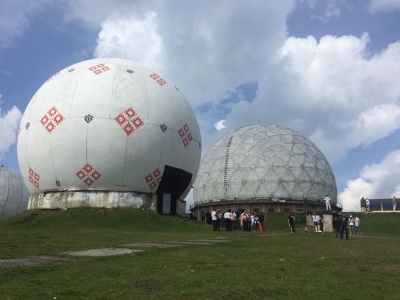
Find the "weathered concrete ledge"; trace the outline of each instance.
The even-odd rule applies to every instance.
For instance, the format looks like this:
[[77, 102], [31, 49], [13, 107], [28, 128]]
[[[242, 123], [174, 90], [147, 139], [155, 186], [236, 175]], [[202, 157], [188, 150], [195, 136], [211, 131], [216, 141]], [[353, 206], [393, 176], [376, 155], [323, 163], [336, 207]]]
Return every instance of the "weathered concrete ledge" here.
[[157, 210], [157, 200], [156, 195], [145, 194], [141, 193], [129, 192], [94, 191], [72, 191], [58, 191], [33, 194], [29, 197], [28, 209], [64, 209], [80, 207], [101, 207], [110, 208], [123, 207], [144, 208], [148, 208], [153, 210]]

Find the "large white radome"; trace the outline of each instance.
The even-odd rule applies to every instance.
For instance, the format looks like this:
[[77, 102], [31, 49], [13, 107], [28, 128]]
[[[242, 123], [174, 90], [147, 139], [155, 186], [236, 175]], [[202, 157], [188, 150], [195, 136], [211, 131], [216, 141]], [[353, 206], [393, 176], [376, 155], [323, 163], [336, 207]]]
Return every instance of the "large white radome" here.
[[[102, 191], [133, 192], [153, 194], [157, 192], [165, 192], [182, 194], [194, 179], [198, 170], [201, 152], [201, 139], [199, 127], [192, 108], [176, 86], [161, 75], [141, 65], [127, 60], [110, 58], [102, 58], [80, 62], [64, 69], [50, 77], [40, 88], [32, 98], [23, 115], [18, 135], [18, 157], [21, 173], [29, 190], [32, 195], [45, 192], [70, 191]], [[181, 185], [172, 192], [166, 186], [171, 183]], [[182, 172], [187, 175], [183, 181], [173, 177], [180, 176]]]
[[210, 201], [217, 202], [223, 200], [236, 200], [240, 201], [254, 199], [263, 199], [283, 197], [303, 201], [304, 196], [312, 200], [321, 199], [327, 195], [336, 203], [337, 193], [335, 177], [329, 164], [322, 152], [309, 140], [300, 134], [292, 130], [278, 125], [259, 124], [241, 127], [227, 134], [221, 138], [210, 148], [202, 159], [194, 187], [194, 203], [205, 203]]

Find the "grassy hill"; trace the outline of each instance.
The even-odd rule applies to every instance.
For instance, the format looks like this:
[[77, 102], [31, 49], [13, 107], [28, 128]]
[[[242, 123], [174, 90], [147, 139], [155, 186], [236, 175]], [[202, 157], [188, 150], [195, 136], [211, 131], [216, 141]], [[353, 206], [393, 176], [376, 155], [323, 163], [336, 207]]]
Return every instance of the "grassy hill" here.
[[287, 213], [270, 213], [267, 218], [267, 233], [211, 231], [211, 226], [178, 217], [163, 216], [147, 210], [123, 208], [119, 209], [83, 208], [63, 211], [28, 211], [18, 216], [0, 222], [0, 260], [30, 256], [63, 256], [62, 252], [118, 246], [131, 243], [166, 243], [170, 241], [186, 241], [200, 239], [227, 238], [230, 242], [201, 245], [188, 245], [163, 249], [147, 248], [142, 252], [120, 256], [100, 257], [80, 257], [62, 264], [20, 268], [0, 267], [0, 299], [243, 299], [354, 299], [395, 299], [398, 294], [397, 281], [400, 271], [400, 214], [361, 214], [362, 227], [365, 237], [351, 239], [347, 241], [336, 240], [333, 234], [322, 235], [303, 233], [300, 229], [296, 235], [288, 234]]

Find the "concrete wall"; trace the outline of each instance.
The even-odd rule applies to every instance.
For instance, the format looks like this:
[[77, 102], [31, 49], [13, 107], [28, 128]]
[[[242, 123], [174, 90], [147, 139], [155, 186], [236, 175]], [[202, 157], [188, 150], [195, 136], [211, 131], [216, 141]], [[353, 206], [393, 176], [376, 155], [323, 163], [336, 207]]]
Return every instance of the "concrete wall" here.
[[53, 192], [33, 194], [29, 200], [28, 209], [65, 209], [77, 207], [103, 207], [107, 208], [122, 207], [149, 208], [156, 211], [156, 204], [157, 202], [156, 195], [125, 192], [75, 191], [64, 191], [62, 192]]

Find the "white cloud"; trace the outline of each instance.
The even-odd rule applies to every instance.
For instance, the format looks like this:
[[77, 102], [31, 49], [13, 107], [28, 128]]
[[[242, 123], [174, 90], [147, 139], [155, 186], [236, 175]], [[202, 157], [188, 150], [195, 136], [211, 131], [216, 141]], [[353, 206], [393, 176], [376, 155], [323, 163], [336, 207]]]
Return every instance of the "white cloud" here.
[[16, 135], [20, 120], [22, 116], [21, 112], [18, 108], [14, 106], [13, 108], [8, 111], [3, 115], [0, 108], [0, 157], [1, 161], [4, 158], [10, 147], [12, 145], [16, 142]]
[[226, 120], [220, 120], [214, 124], [215, 129], [218, 131], [222, 130], [222, 129], [226, 128], [225, 121]]
[[400, 67], [400, 43], [391, 44], [383, 52], [371, 57], [368, 53], [367, 46], [370, 38], [365, 34], [359, 38], [354, 36], [324, 36], [318, 42], [314, 37], [302, 38], [289, 37], [279, 50], [275, 65], [271, 65], [259, 83], [257, 98], [251, 103], [239, 102], [234, 106], [230, 114], [224, 117], [231, 126], [235, 127], [248, 120], [282, 124], [298, 131], [311, 138], [327, 157], [331, 164], [341, 160], [349, 150], [361, 146], [368, 146], [400, 129], [398, 119], [400, 111], [400, 87], [398, 83], [398, 71]]
[[371, 0], [368, 6], [368, 10], [372, 13], [383, 12], [389, 11], [397, 9], [400, 9], [400, 0]]
[[367, 166], [365, 166], [356, 179], [348, 181], [347, 186], [343, 192], [338, 195], [338, 201], [341, 202], [345, 211], [360, 211], [360, 202], [361, 197], [371, 198], [369, 199], [378, 198], [389, 198], [400, 195], [400, 183], [398, 179], [400, 176], [400, 150], [389, 153], [380, 163]]
[[141, 19], [132, 17], [127, 19], [111, 20], [108, 19], [101, 24], [102, 29], [98, 38], [98, 45], [96, 49], [96, 57], [117, 57], [124, 58], [126, 55], [128, 59], [141, 62], [146, 65], [156, 65], [161, 52], [162, 52], [162, 40], [160, 36], [157, 32], [157, 25], [155, 21], [157, 14], [151, 10]]
[[34, 15], [43, 9], [46, 5], [50, 5], [54, 0], [37, 0], [33, 1], [29, 0], [21, 0], [17, 1], [13, 0], [2, 0], [0, 11], [0, 50], [6, 49], [12, 46], [14, 42], [17, 38], [21, 37], [24, 31], [28, 26], [30, 21]]
[[286, 34], [286, 18], [293, 8], [293, 1], [273, 1], [263, 2], [253, 1], [214, 1], [209, 6], [193, 1], [154, 1], [146, 8], [142, 5], [123, 6], [124, 10], [113, 11], [102, 24], [95, 55], [125, 57], [143, 63], [163, 74], [171, 81], [176, 84], [194, 106], [212, 101], [217, 103], [227, 91], [245, 82], [261, 77], [270, 62], [276, 48], [284, 42]]

